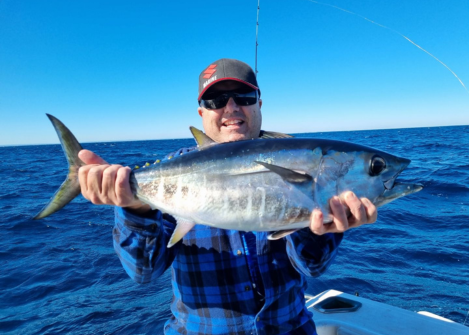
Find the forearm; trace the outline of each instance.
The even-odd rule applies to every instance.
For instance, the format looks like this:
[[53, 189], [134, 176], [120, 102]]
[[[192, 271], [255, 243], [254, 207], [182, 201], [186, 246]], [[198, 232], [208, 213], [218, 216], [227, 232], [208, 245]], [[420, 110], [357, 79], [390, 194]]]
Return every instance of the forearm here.
[[152, 210], [150, 206], [146, 204], [140, 204], [133, 206], [125, 207], [125, 211], [126, 210], [132, 214], [139, 216], [147, 217], [145, 216], [150, 215], [151, 215]]
[[177, 251], [177, 246], [167, 250], [166, 246], [174, 228], [173, 224], [163, 219], [161, 212], [157, 211], [150, 211], [145, 213], [145, 215], [137, 215], [126, 209], [115, 207], [115, 225], [113, 231], [113, 241], [115, 250], [125, 270], [132, 279], [139, 283], [147, 283], [153, 278], [159, 277], [171, 264]]
[[314, 235], [309, 228], [305, 228], [288, 236], [287, 237], [287, 251], [290, 261], [297, 271], [301, 272], [308, 276], [318, 277], [328, 268], [337, 254], [337, 250], [343, 238], [343, 233], [330, 233], [322, 235]]

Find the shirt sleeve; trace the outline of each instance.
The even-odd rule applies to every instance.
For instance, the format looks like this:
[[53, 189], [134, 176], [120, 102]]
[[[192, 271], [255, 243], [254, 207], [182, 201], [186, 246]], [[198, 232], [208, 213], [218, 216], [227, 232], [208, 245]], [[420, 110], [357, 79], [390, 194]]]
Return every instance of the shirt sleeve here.
[[[127, 274], [137, 283], [147, 283], [163, 274], [166, 269], [171, 265], [177, 253], [178, 244], [168, 249], [166, 246], [175, 228], [176, 220], [169, 215], [160, 213], [162, 211], [155, 210], [150, 212], [144, 216], [136, 215], [123, 208], [115, 207], [115, 225], [113, 231], [113, 240], [114, 248]], [[180, 149], [165, 156], [162, 161], [171, 159], [174, 157], [193, 151], [197, 147], [190, 147]]]
[[343, 237], [343, 233], [329, 233], [322, 235], [316, 235], [308, 228], [304, 228], [286, 237], [287, 243], [287, 254], [292, 264], [296, 270], [308, 276], [317, 277], [324, 273], [336, 256], [338, 247]]
[[113, 240], [114, 248], [127, 274], [137, 283], [147, 283], [163, 274], [166, 269], [170, 266], [177, 253], [178, 245], [168, 249], [166, 246], [174, 230], [175, 226], [170, 216], [164, 215], [159, 211], [152, 211], [144, 216], [135, 215], [123, 208], [115, 207], [115, 225], [113, 231]]

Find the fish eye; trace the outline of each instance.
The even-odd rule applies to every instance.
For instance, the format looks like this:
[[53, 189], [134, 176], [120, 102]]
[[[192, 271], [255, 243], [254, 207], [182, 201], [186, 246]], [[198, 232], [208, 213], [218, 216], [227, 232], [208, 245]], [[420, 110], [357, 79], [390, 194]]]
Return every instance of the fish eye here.
[[369, 172], [371, 176], [376, 176], [380, 174], [386, 167], [386, 163], [384, 159], [381, 157], [377, 155], [376, 155], [372, 157], [370, 164], [370, 170]]

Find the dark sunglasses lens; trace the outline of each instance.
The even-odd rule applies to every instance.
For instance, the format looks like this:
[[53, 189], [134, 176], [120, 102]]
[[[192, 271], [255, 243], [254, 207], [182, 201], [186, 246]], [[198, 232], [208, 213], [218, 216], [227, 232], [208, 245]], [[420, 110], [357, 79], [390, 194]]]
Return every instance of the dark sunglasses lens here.
[[239, 94], [233, 98], [238, 105], [242, 106], [246, 106], [255, 104], [257, 101], [257, 91], [252, 91], [252, 92], [241, 94]]
[[224, 94], [212, 99], [202, 100], [201, 99], [201, 103], [204, 108], [211, 109], [218, 109], [223, 107], [226, 106], [227, 103], [229, 99], [229, 97]]
[[224, 93], [218, 96], [211, 99], [202, 99], [200, 103], [201, 106], [208, 109], [217, 109], [225, 107], [228, 102], [229, 98], [232, 97], [236, 103], [241, 106], [246, 106], [255, 104], [257, 101], [257, 91], [253, 91], [248, 93]]

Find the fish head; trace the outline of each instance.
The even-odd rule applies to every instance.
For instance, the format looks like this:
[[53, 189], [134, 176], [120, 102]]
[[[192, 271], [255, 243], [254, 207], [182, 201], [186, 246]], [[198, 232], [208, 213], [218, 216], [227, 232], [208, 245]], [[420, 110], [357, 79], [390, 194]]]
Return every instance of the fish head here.
[[423, 186], [416, 184], [411, 184], [397, 183], [396, 179], [403, 170], [410, 164], [410, 160], [371, 148], [348, 143], [342, 144], [336, 148], [333, 146], [323, 151], [322, 164], [316, 179], [317, 183], [316, 189], [323, 190], [323, 200], [332, 194], [341, 194], [346, 191], [353, 191], [359, 198], [366, 197], [378, 207], [390, 202], [403, 196], [417, 192], [421, 190]]

